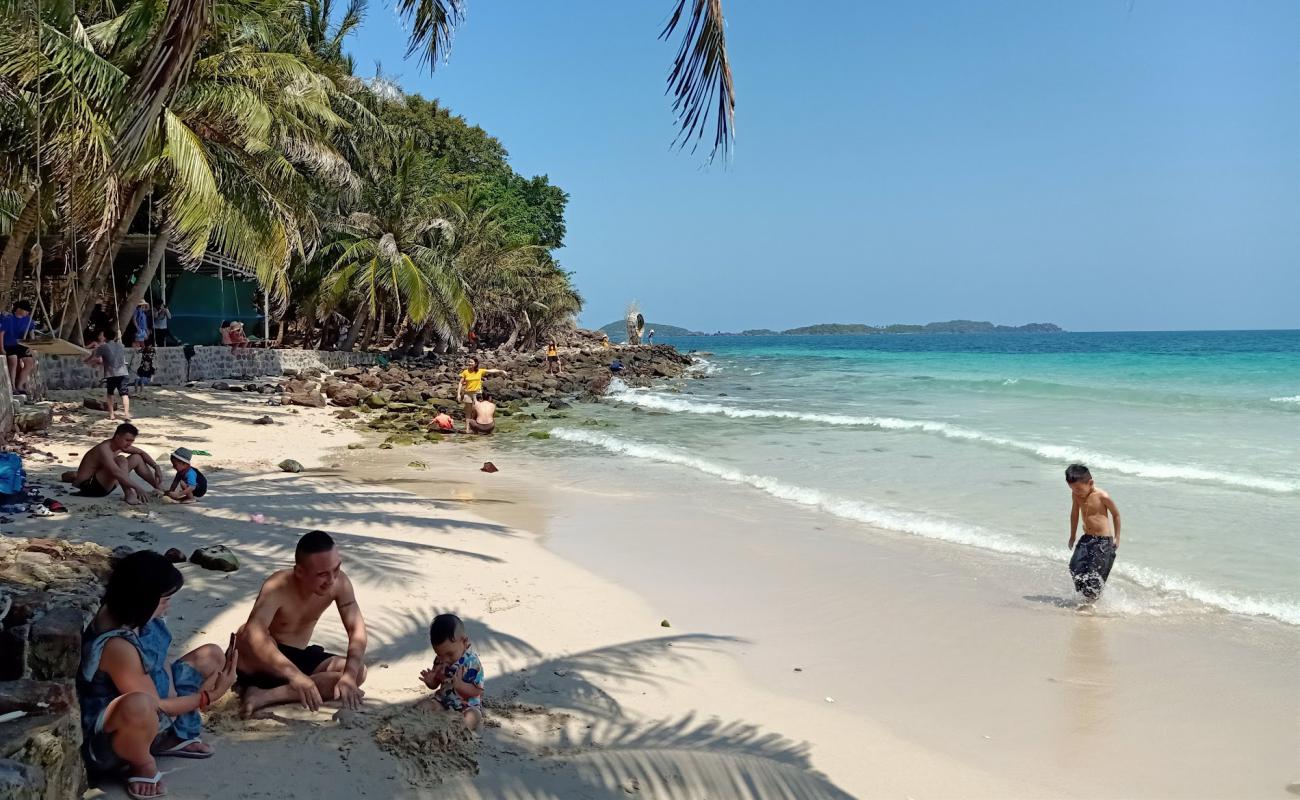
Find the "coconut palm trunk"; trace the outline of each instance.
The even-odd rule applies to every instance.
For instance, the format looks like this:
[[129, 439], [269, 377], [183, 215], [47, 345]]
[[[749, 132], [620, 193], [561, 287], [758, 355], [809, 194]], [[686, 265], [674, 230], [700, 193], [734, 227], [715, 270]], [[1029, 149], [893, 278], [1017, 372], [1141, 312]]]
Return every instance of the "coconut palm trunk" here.
[[148, 259], [133, 288], [123, 303], [118, 307], [117, 318], [121, 320], [127, 319], [138, 305], [143, 300], [156, 274], [159, 267], [165, 259], [166, 250], [174, 232], [173, 227], [169, 221], [154, 239], [148, 255]]
[[39, 192], [34, 188], [31, 192], [12, 228], [3, 252], [0, 256], [0, 309], [7, 309], [11, 298], [13, 283], [18, 265], [22, 258], [28, 239], [36, 228], [40, 213], [40, 201]]
[[364, 302], [359, 304], [358, 310], [350, 328], [347, 336], [339, 349], [343, 351], [352, 351], [362, 331], [363, 326], [368, 325], [371, 316], [368, 303]]
[[118, 209], [120, 215], [112, 226], [93, 242], [85, 260], [82, 272], [76, 283], [76, 294], [62, 321], [61, 336], [79, 342], [89, 313], [102, 286], [102, 282], [109, 274], [118, 251], [151, 186], [149, 181], [136, 184], [126, 195], [126, 200]]

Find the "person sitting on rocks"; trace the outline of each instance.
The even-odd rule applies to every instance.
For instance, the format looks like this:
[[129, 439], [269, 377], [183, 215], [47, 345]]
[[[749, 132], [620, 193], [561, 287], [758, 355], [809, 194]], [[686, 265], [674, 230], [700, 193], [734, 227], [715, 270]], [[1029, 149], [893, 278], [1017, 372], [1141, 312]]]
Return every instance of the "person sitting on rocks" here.
[[102, 604], [83, 634], [81, 658], [77, 676], [77, 692], [80, 699], [83, 755], [88, 768], [93, 774], [125, 773], [126, 791], [133, 798], [161, 797], [167, 793], [156, 759], [160, 757], [203, 759], [213, 756], [213, 749], [202, 741], [200, 712], [228, 692], [236, 680], [237, 656], [232, 633], [228, 649], [206, 643], [165, 667], [172, 636], [164, 621], [171, 599], [183, 587], [183, 576], [161, 553], [140, 550], [121, 559], [110, 574]]
[[192, 466], [193, 454], [188, 448], [179, 447], [170, 456], [171, 467], [175, 470], [175, 478], [165, 495], [170, 498], [182, 504], [194, 503], [207, 493], [207, 480], [201, 472]]
[[[243, 668], [238, 680], [243, 689], [241, 716], [247, 718], [264, 707], [298, 701], [310, 711], [317, 711], [324, 700], [338, 700], [346, 709], [358, 709], [364, 694], [360, 689], [366, 677], [364, 658], [367, 642], [366, 627], [350, 580], [341, 568], [342, 561], [332, 538], [323, 531], [310, 531], [297, 542], [294, 568], [275, 572], [264, 582], [248, 619], [236, 635]], [[322, 613], [331, 605], [336, 605], [348, 636], [347, 657], [328, 653], [322, 646], [308, 644]]]
[[115, 487], [121, 487], [127, 504], [136, 505], [146, 502], [143, 494], [131, 481], [131, 473], [137, 474], [156, 490], [161, 491], [162, 476], [159, 466], [146, 452], [133, 446], [140, 431], [131, 423], [123, 423], [117, 427], [112, 437], [91, 448], [83, 457], [77, 470], [64, 472], [60, 480], [74, 485], [78, 496], [100, 498], [109, 496]]
[[446, 433], [453, 433], [455, 430], [454, 421], [445, 408], [439, 407], [436, 415], [433, 419], [431, 424], [441, 432]]
[[497, 407], [488, 392], [484, 391], [480, 393], [472, 408], [472, 413], [467, 419], [468, 428], [472, 433], [485, 435], [493, 433], [495, 426], [494, 419]]

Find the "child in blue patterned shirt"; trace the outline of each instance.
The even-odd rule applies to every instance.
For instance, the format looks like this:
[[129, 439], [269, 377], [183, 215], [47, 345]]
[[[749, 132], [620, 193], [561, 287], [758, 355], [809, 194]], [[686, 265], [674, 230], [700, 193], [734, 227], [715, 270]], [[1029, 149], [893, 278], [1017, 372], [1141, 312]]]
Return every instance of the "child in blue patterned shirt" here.
[[483, 719], [482, 702], [484, 682], [483, 669], [477, 654], [473, 651], [461, 618], [451, 614], [439, 614], [433, 621], [430, 628], [430, 641], [435, 653], [433, 667], [422, 671], [420, 677], [424, 684], [435, 692], [435, 698], [447, 709], [461, 714], [469, 730], [474, 731]]

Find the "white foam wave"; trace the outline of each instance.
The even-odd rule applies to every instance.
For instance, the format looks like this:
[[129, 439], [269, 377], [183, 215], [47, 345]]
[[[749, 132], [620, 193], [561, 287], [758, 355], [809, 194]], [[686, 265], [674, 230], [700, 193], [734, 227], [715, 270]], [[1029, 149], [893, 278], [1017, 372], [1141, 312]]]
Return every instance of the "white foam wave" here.
[[1003, 380], [1002, 385], [1007, 386], [1015, 385], [1019, 383], [1019, 378], [1007, 378]]
[[[787, 484], [774, 477], [748, 473], [669, 448], [635, 441], [599, 432], [557, 427], [550, 432], [554, 439], [598, 447], [612, 453], [684, 467], [733, 483], [750, 486], [776, 498], [815, 508], [838, 517], [897, 532], [1008, 554], [1058, 560], [1068, 559], [1068, 553], [1033, 545], [1000, 533], [944, 518], [887, 508], [834, 496], [817, 489]], [[1300, 606], [1278, 601], [1238, 596], [1204, 587], [1192, 581], [1132, 565], [1120, 564], [1115, 571], [1145, 588], [1178, 595], [1234, 613], [1270, 617], [1290, 625], [1300, 625]]]
[[701, 375], [708, 376], [716, 374], [723, 369], [717, 364], [699, 356], [693, 356], [693, 362], [687, 369], [687, 373], [698, 376]]
[[599, 432], [567, 428], [557, 428], [550, 431], [552, 438], [595, 446], [617, 454], [686, 467], [730, 482], [751, 486], [777, 498], [820, 509], [837, 516], [892, 530], [944, 541], [982, 547], [1004, 553], [1034, 556], [1047, 556], [1051, 551], [1029, 545], [1002, 534], [935, 517], [888, 509], [857, 501], [838, 498], [816, 489], [790, 485], [768, 476], [747, 473], [662, 446], [642, 443]]
[[1270, 402], [1289, 404], [1296, 404], [1300, 405], [1300, 395], [1294, 395], [1296, 396], [1270, 398]]
[[1040, 444], [985, 433], [945, 422], [870, 416], [855, 416], [771, 409], [752, 409], [659, 394], [645, 390], [611, 386], [608, 396], [612, 399], [646, 408], [684, 413], [713, 414], [740, 419], [785, 419], [840, 426], [851, 426], [891, 431], [908, 431], [935, 434], [952, 440], [973, 442], [1027, 452], [1043, 459], [1060, 462], [1079, 461], [1095, 467], [1140, 477], [1170, 480], [1191, 480], [1273, 492], [1288, 493], [1300, 491], [1300, 482], [1250, 474], [1218, 470], [1192, 465], [1140, 461], [1087, 450], [1073, 446]]

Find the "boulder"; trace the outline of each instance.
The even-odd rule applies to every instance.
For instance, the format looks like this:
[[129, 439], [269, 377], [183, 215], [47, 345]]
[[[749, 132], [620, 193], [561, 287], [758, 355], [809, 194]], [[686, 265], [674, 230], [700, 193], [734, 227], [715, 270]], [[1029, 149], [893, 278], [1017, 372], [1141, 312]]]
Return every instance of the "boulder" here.
[[354, 407], [360, 404], [365, 397], [369, 396], [369, 392], [359, 387], [349, 385], [338, 389], [329, 397], [335, 405], [343, 407]]
[[552, 399], [548, 404], [548, 408], [555, 410], [567, 409], [573, 406], [569, 403], [560, 399]]
[[338, 370], [335, 374], [336, 376], [346, 378], [354, 378], [360, 376], [363, 372], [357, 367], [353, 366]]
[[29, 433], [47, 429], [53, 422], [53, 406], [49, 403], [40, 403], [30, 406], [26, 406], [16, 411], [14, 422], [18, 430]]
[[371, 390], [378, 390], [382, 388], [384, 384], [382, 379], [376, 375], [370, 374], [365, 374], [358, 377], [358, 382], [364, 387]]
[[80, 656], [81, 634], [88, 621], [87, 615], [78, 608], [61, 606], [51, 609], [33, 622], [29, 636], [28, 664], [33, 678], [40, 680], [64, 680], [76, 675]]
[[358, 419], [359, 415], [355, 411], [345, 410], [336, 411], [334, 415], [337, 419], [346, 420]]
[[294, 393], [284, 395], [283, 400], [285, 404], [319, 408], [325, 407], [326, 402], [323, 396], [313, 390], [309, 392]]
[[388, 401], [381, 393], [375, 393], [367, 396], [364, 402], [368, 407], [377, 409], [385, 407]]
[[239, 561], [233, 552], [223, 545], [216, 545], [209, 547], [196, 549], [190, 556], [190, 562], [198, 566], [215, 571], [232, 572], [239, 568]]
[[277, 465], [283, 471], [293, 473], [300, 473], [304, 469], [300, 462], [292, 459], [285, 459]]

